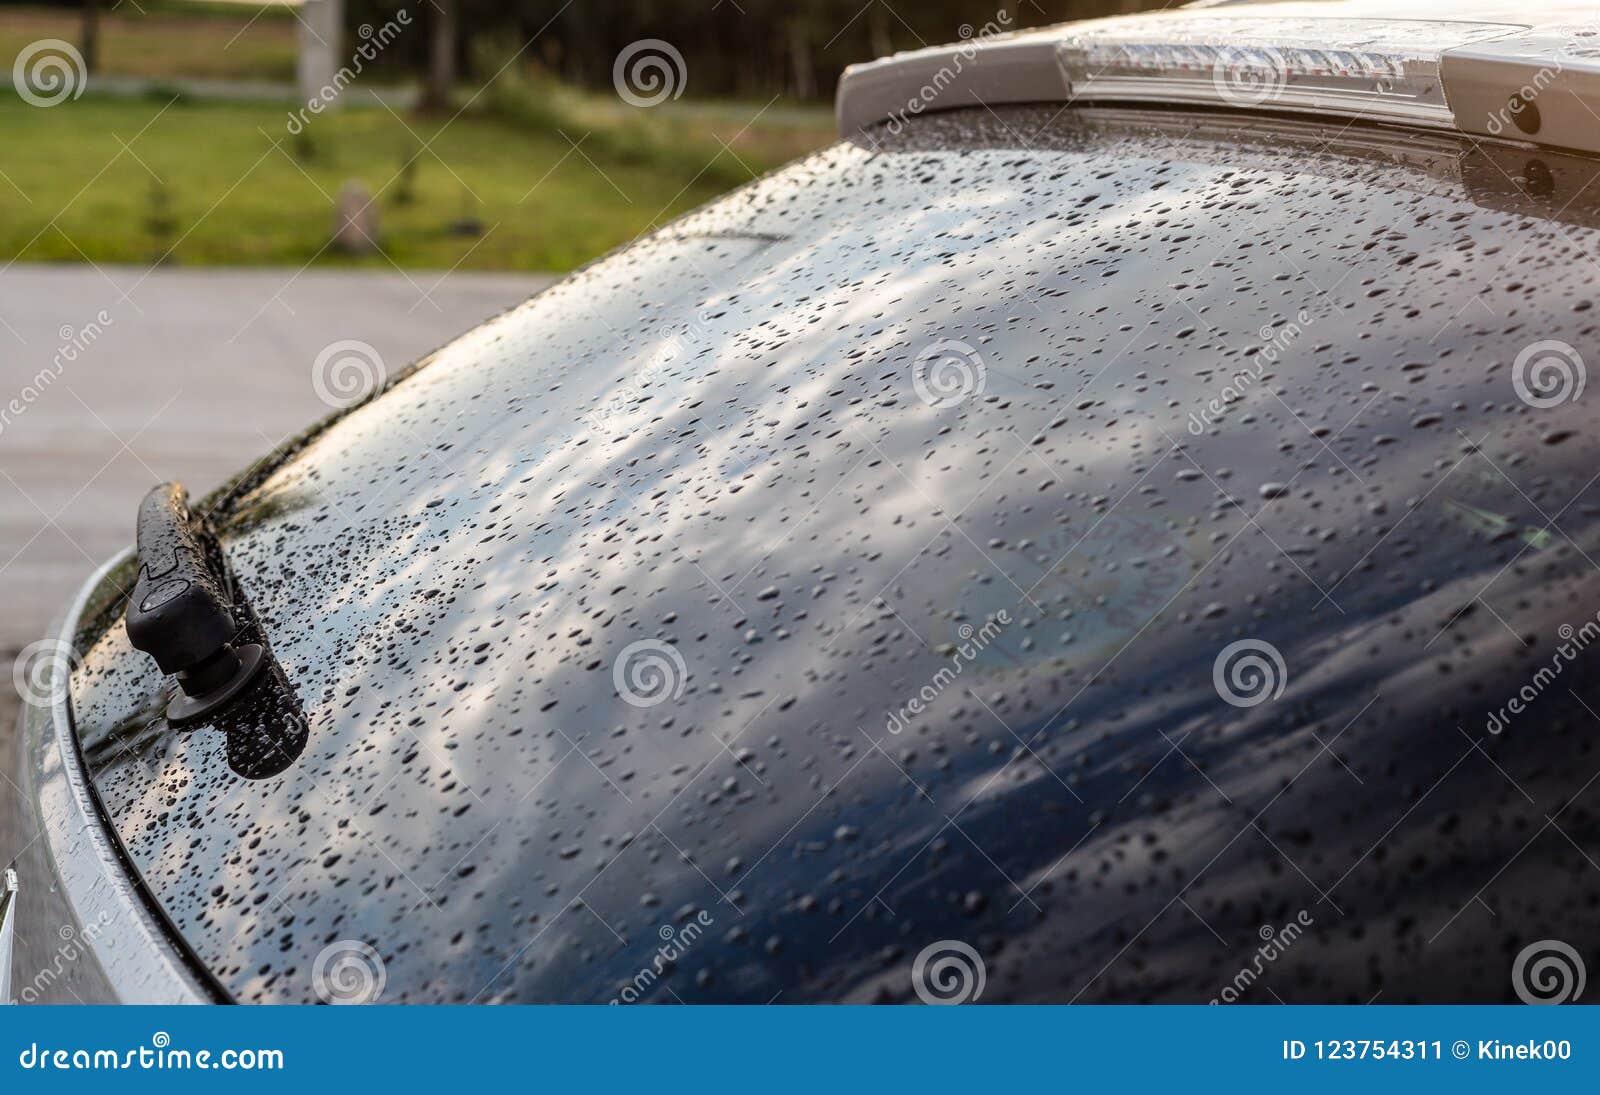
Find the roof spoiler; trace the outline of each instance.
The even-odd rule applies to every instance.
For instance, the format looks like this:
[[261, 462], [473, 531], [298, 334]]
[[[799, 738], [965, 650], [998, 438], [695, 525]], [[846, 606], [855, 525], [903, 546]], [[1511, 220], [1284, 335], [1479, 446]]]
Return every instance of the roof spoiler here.
[[1195, 105], [1237, 110], [1295, 112], [1436, 129], [1600, 153], [1600, 24], [1541, 26], [1451, 20], [1273, 16], [1269, 4], [1227, 15], [1222, 12], [1157, 14], [1062, 25], [1014, 34], [977, 33], [960, 43], [905, 53], [845, 69], [835, 103], [840, 135], [849, 138], [881, 125], [895, 132], [921, 113], [1025, 103], [1125, 103]]

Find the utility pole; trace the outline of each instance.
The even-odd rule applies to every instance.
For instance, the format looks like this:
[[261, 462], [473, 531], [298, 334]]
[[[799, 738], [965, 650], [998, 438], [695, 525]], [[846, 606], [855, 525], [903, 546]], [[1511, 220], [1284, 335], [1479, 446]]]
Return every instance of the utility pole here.
[[333, 85], [340, 67], [344, 63], [341, 57], [343, 22], [343, 0], [304, 0], [297, 22], [298, 39], [297, 82], [302, 100], [307, 102], [321, 96], [322, 90]]

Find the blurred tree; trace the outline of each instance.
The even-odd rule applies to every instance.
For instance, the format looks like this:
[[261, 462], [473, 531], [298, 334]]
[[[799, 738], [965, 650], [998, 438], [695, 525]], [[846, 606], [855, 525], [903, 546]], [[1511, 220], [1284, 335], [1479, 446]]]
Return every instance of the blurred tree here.
[[[691, 95], [768, 99], [778, 94], [809, 100], [830, 98], [843, 67], [900, 50], [961, 40], [964, 29], [977, 34], [1161, 7], [1161, 0], [921, 0], [915, 5], [885, 0], [740, 0], [739, 5], [695, 0], [463, 0], [425, 0], [419, 14], [415, 0], [350, 0], [350, 23], [381, 22], [409, 6], [429, 32], [411, 35], [388, 50], [379, 64], [433, 74], [445, 48], [438, 36], [433, 2], [455, 14], [455, 33], [446, 45], [459, 75], [474, 83], [489, 79], [495, 71], [475, 71], [473, 41], [491, 40], [498, 49], [481, 53], [504, 61], [525, 45], [520, 61], [539, 64], [567, 81], [599, 91], [611, 88], [613, 60], [629, 43], [650, 37], [669, 41], [683, 56]], [[437, 77], [428, 81], [428, 101], [437, 101]]]
[[817, 93], [812, 48], [809, 38], [810, 22], [799, 15], [787, 19], [785, 24], [793, 69], [792, 76], [792, 86], [795, 96], [802, 99], [815, 98]]
[[456, 0], [431, 0], [428, 68], [423, 90], [422, 107], [425, 111], [448, 112], [451, 104], [451, 91], [456, 81], [458, 46]]
[[85, 66], [86, 74], [91, 75], [99, 71], [100, 5], [99, 0], [82, 0], [82, 13], [81, 52]]
[[[537, 63], [567, 81], [598, 90], [610, 89], [614, 58], [632, 42], [647, 38], [664, 39], [682, 54], [690, 94], [765, 100], [780, 94], [807, 100], [828, 100], [844, 67], [893, 52], [960, 40], [964, 35], [1035, 26], [1166, 6], [1162, 0], [919, 0], [913, 5], [896, 0], [497, 0], [347, 0], [345, 26], [382, 25], [403, 9], [411, 13], [411, 29], [368, 66], [423, 77], [425, 104], [442, 110], [449, 100], [445, 90], [457, 76], [480, 84], [495, 72], [473, 70], [471, 58], [493, 54], [503, 62], [521, 49], [520, 63]], [[98, 22], [112, 35], [118, 22], [143, 18], [142, 12], [170, 15], [184, 7], [173, 0], [156, 0], [139, 7], [93, 0], [0, 0], [0, 8], [16, 5], [71, 7], [82, 12], [85, 61], [95, 54]], [[495, 51], [473, 50], [475, 40], [493, 43]]]

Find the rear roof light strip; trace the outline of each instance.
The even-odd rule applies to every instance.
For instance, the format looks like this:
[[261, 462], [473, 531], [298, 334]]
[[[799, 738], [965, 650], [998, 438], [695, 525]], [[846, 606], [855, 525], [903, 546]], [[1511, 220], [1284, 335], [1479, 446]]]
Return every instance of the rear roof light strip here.
[[1441, 81], [1438, 61], [1446, 49], [1519, 32], [1518, 26], [1417, 20], [1374, 21], [1337, 18], [1211, 18], [1126, 20], [1094, 25], [1059, 39], [1056, 54], [1072, 99], [1191, 103], [1250, 109], [1301, 111], [1450, 128], [1454, 123]]
[[1239, 16], [1125, 17], [912, 52], [846, 70], [836, 103], [840, 132], [847, 137], [882, 123], [893, 131], [923, 112], [1027, 102], [1120, 102], [1207, 105], [1233, 109], [1301, 112], [1458, 131], [1600, 153], [1600, 25], [1529, 28], [1516, 24], [1461, 21]]

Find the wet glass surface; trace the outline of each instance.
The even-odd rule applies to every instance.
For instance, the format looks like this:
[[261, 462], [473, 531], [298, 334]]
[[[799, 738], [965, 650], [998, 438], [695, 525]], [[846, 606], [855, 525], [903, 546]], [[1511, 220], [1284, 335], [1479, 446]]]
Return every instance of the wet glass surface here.
[[[358, 939], [383, 957], [386, 1001], [915, 1000], [912, 966], [930, 944], [958, 940], [983, 957], [986, 1001], [1458, 1001], [1511, 999], [1512, 959], [1535, 939], [1593, 944], [1600, 894], [1596, 689], [1583, 627], [1600, 613], [1591, 415], [1536, 343], [1594, 349], [1592, 162], [1396, 132], [1184, 114], [1015, 109], [943, 115], [813, 156], [594, 266], [451, 345], [385, 395], [334, 424], [216, 516], [235, 573], [261, 622], [306, 733], [286, 767], [240, 770], [240, 718], [176, 732], [160, 719], [163, 681], [114, 625], [93, 640], [73, 681], [77, 719], [98, 788], [135, 863], [193, 946], [241, 1000], [315, 1001], [314, 965], [329, 945]], [[1505, 709], [1555, 661], [1522, 713]]]

